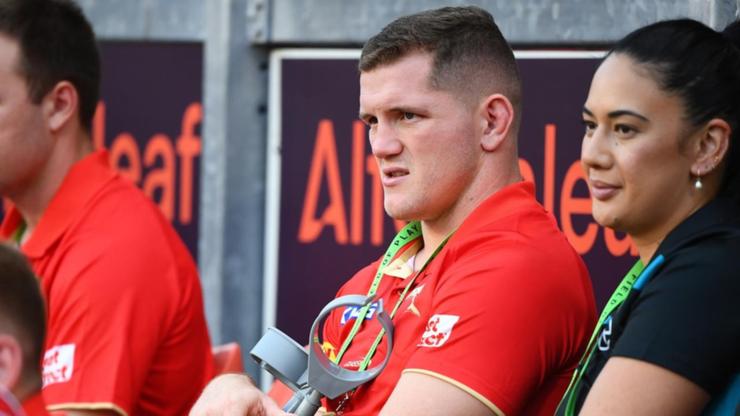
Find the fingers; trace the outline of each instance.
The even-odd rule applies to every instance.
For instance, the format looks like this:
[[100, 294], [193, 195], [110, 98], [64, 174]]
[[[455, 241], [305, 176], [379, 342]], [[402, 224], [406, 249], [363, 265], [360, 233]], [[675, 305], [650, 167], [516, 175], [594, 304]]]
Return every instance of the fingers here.
[[[248, 376], [236, 374], [227, 374], [215, 378], [208, 384], [189, 413], [190, 416], [281, 416], [285, 413], [270, 413], [263, 404], [265, 395], [253, 385]], [[277, 411], [282, 411], [275, 405]]]

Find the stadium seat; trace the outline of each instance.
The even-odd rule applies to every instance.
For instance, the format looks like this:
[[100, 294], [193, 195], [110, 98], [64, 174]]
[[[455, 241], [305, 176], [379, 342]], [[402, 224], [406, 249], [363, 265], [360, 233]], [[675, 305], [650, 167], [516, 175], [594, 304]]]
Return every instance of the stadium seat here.
[[214, 359], [215, 374], [218, 375], [228, 373], [244, 373], [244, 367], [242, 359], [241, 349], [236, 341], [222, 345], [213, 346], [212, 351]]
[[294, 394], [293, 390], [278, 380], [275, 380], [272, 385], [268, 392], [268, 396], [272, 398], [278, 405], [278, 406], [282, 408]]

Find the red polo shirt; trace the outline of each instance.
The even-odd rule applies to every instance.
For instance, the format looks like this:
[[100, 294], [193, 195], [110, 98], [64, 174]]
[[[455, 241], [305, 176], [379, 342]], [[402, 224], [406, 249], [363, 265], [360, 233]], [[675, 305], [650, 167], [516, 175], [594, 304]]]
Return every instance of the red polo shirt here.
[[27, 416], [45, 416], [49, 415], [46, 409], [45, 403], [42, 396], [41, 392], [40, 392], [26, 399], [22, 404], [23, 409], [26, 415]]
[[[535, 201], [533, 184], [522, 182], [504, 188], [486, 200], [468, 217], [439, 254], [418, 278], [393, 319], [395, 327], [393, 352], [389, 364], [379, 377], [356, 390], [344, 408], [344, 415], [376, 415], [382, 408], [403, 372], [415, 372], [435, 377], [463, 389], [495, 412], [513, 415], [552, 415], [565, 390], [595, 322], [596, 314], [590, 279], [583, 263], [558, 229], [555, 220]], [[381, 327], [375, 320], [366, 320], [341, 362], [344, 368], [357, 369]], [[328, 349], [338, 350], [351, 329], [357, 315], [350, 309], [333, 311], [325, 325], [324, 334]], [[402, 269], [391, 273], [402, 277], [384, 275], [377, 293], [390, 311], [407, 282]], [[337, 296], [352, 294], [366, 294], [378, 267], [378, 261], [362, 270], [340, 289]], [[375, 356], [376, 362], [385, 356], [386, 347], [383, 341]], [[338, 399], [328, 404], [331, 411], [339, 403]]]
[[29, 416], [48, 416], [49, 414], [46, 409], [43, 398], [40, 392], [37, 393], [27, 398], [21, 404], [17, 404], [17, 400], [14, 395], [0, 386], [0, 416], [18, 416], [22, 415]]
[[[90, 155], [73, 166], [47, 208], [30, 238], [21, 248], [41, 281], [48, 308], [48, 331], [44, 361], [43, 394], [49, 410], [68, 409], [111, 409], [122, 414], [185, 415], [214, 371], [204, 314], [201, 289], [194, 262], [172, 227], [150, 200], [131, 183], [109, 168], [107, 153], [102, 151]], [[10, 238], [22, 221], [18, 211], [12, 207], [0, 228], [0, 238]]]

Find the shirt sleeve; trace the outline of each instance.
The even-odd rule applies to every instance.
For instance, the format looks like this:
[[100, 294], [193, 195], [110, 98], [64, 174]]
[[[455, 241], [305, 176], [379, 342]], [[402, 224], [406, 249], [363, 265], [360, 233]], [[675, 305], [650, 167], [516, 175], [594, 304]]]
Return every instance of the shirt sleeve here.
[[498, 409], [506, 414], [521, 414], [537, 395], [537, 391], [559, 371], [567, 374], [585, 341], [594, 313], [583, 288], [583, 279], [588, 276], [576, 256], [550, 255], [524, 241], [498, 239], [450, 259], [452, 263], [434, 294], [433, 311], [418, 345], [410, 358], [405, 371], [420, 372], [438, 377], [463, 389], [494, 410]]
[[147, 244], [132, 238], [107, 239], [99, 235], [95, 238], [88, 236], [69, 244], [56, 272], [54, 281], [47, 294], [49, 303], [49, 325], [44, 362], [44, 396], [50, 409], [111, 409], [123, 414], [131, 414], [158, 346], [172, 318], [167, 311], [172, 309], [171, 288], [167, 289], [164, 276], [175, 271], [167, 257]]
[[722, 242], [706, 247], [682, 250], [671, 255], [666, 264], [645, 287], [642, 294], [636, 299], [622, 335], [614, 347], [613, 355], [628, 357], [656, 364], [688, 379], [712, 395], [717, 394], [740, 369], [737, 352], [740, 341], [740, 317], [737, 311], [738, 300], [740, 296], [740, 281], [737, 274], [737, 255], [740, 251], [740, 246], [736, 240], [734, 243]]

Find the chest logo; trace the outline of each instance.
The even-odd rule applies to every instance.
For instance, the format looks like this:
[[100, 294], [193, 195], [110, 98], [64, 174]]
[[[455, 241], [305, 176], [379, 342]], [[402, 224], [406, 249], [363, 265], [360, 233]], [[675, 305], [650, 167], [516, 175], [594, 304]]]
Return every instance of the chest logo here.
[[422, 336], [421, 341], [417, 346], [422, 347], [432, 347], [430, 348], [440, 347], [446, 343], [450, 336], [455, 325], [459, 321], [459, 316], [454, 315], [434, 314], [429, 320]]
[[408, 295], [406, 301], [410, 302], [409, 303], [406, 309], [406, 312], [410, 312], [420, 318], [420, 313], [418, 309], [414, 303], [417, 297], [420, 295], [424, 288], [424, 284], [413, 289]]

